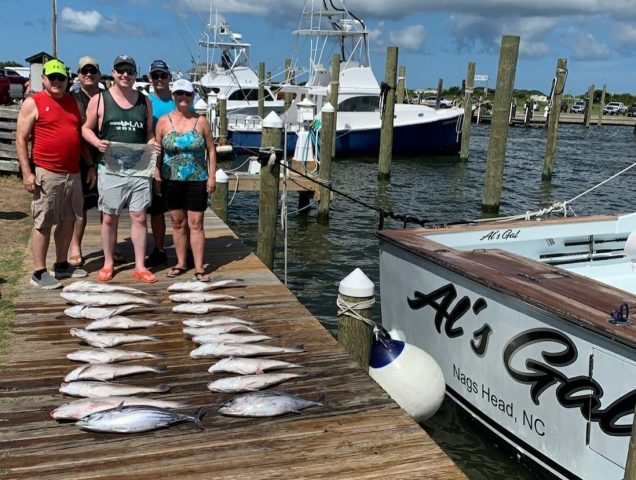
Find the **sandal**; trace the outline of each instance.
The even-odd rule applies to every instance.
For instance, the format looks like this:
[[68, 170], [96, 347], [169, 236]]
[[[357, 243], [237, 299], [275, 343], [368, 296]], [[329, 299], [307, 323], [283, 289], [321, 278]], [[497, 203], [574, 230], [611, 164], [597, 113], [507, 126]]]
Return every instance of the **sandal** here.
[[193, 278], [194, 281], [205, 282], [210, 282], [210, 276], [204, 272], [195, 272], [195, 274]]
[[148, 270], [145, 270], [141, 271], [133, 271], [132, 273], [132, 277], [141, 281], [145, 283], [155, 283], [159, 280], [158, 279], [153, 273]]
[[107, 268], [103, 267], [105, 268], [100, 269], [97, 275], [96, 279], [99, 281], [106, 282], [112, 280], [114, 273], [113, 269], [111, 268]]
[[172, 278], [177, 277], [183, 274], [187, 271], [187, 269], [181, 267], [175, 266], [171, 268], [167, 272], [166, 276]]
[[84, 265], [85, 264], [85, 260], [82, 255], [72, 255], [67, 258], [67, 262], [72, 266], [76, 267], [80, 267]]

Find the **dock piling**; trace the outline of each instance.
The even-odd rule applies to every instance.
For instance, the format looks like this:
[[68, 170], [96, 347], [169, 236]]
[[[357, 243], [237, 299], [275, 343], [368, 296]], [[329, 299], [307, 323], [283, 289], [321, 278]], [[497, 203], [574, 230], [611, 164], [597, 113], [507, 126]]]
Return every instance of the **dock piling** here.
[[[293, 73], [291, 67], [291, 58], [286, 58], [285, 61], [285, 84], [291, 84], [293, 77]], [[284, 112], [288, 111], [291, 105], [292, 101], [292, 93], [286, 92], [284, 95]]]
[[467, 75], [465, 82], [464, 107], [464, 112], [462, 128], [461, 148], [460, 157], [461, 161], [467, 161], [469, 157], [470, 134], [472, 119], [472, 97], [474, 84], [475, 68], [475, 62], [468, 62]]
[[331, 158], [335, 157], [336, 151], [336, 145], [335, 138], [336, 140], [338, 103], [339, 88], [340, 66], [341, 60], [340, 55], [336, 53], [332, 57], [331, 67], [332, 71], [330, 89], [330, 97], [329, 102], [333, 108], [333, 118], [332, 139]]
[[229, 178], [222, 168], [216, 171], [216, 188], [212, 196], [212, 209], [223, 222], [227, 224], [228, 222], [228, 186]]
[[585, 112], [584, 113], [584, 122], [585, 128], [589, 128], [591, 119], [591, 112], [593, 104], [593, 98], [595, 90], [594, 84], [591, 84], [588, 89], [588, 95]]
[[265, 63], [260, 61], [258, 72], [258, 117], [265, 119], [265, 108], [264, 104], [265, 96], [264, 92], [265, 92], [264, 88], [265, 80]]
[[548, 131], [542, 178], [543, 181], [550, 181], [552, 177], [554, 164], [556, 155], [558, 129], [561, 104], [565, 83], [567, 68], [567, 59], [561, 59], [557, 60], [556, 73], [556, 80], [553, 87], [552, 95], [550, 100], [551, 104], [547, 121], [548, 125]]
[[400, 104], [404, 103], [405, 95], [405, 83], [406, 67], [402, 64], [399, 68], [397, 83], [396, 102]]
[[319, 176], [321, 182], [319, 203], [317, 215], [317, 219], [318, 223], [329, 224], [330, 195], [330, 191], [328, 187], [331, 183], [331, 172], [332, 148], [334, 141], [334, 132], [335, 110], [331, 104], [328, 103], [322, 107], [322, 118], [321, 141], [320, 150], [321, 154]]
[[394, 113], [395, 105], [396, 75], [398, 56], [398, 47], [387, 47], [387, 52], [384, 87], [385, 89], [382, 107], [381, 128], [378, 179], [383, 180], [389, 180], [392, 160], [393, 136]]
[[227, 98], [223, 95], [219, 95], [217, 101], [218, 99], [219, 130], [218, 141], [219, 145], [228, 145], [228, 130], [227, 107]]
[[607, 89], [607, 84], [604, 84], [603, 87], [601, 98], [597, 125], [600, 126], [602, 125], [603, 117], [603, 108], [605, 104], [605, 100]]

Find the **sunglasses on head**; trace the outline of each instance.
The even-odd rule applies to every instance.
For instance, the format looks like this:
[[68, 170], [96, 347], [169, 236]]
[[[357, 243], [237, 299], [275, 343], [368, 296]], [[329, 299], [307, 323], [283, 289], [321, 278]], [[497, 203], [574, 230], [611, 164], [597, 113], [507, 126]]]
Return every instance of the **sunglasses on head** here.
[[52, 73], [45, 76], [49, 79], [48, 80], [52, 82], [55, 81], [63, 82], [66, 81], [67, 77], [65, 75], [57, 73]]
[[169, 75], [168, 73], [164, 72], [152, 72], [150, 75], [153, 80], [157, 80], [159, 79], [163, 80], [168, 79]]
[[192, 92], [188, 92], [180, 90], [179, 91], [175, 91], [174, 94], [176, 96], [183, 96], [192, 97], [193, 95], [193, 93]]
[[123, 75], [125, 73], [129, 75], [129, 76], [133, 76], [136, 74], [136, 70], [133, 68], [127, 68], [117, 67], [119, 68], [115, 68], [115, 70], [119, 75]]
[[80, 74], [85, 75], [90, 74], [96, 75], [99, 71], [96, 67], [92, 66], [85, 66], [87, 67], [82, 67], [80, 70]]

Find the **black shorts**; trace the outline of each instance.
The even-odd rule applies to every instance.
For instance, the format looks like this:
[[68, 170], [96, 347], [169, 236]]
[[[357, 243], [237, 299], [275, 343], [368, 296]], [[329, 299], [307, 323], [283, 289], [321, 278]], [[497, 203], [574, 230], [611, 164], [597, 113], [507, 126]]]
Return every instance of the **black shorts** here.
[[[83, 159], [80, 162], [80, 170], [82, 187], [84, 199], [83, 204], [83, 210], [89, 210], [97, 207], [98, 201], [98, 197], [97, 182], [95, 182], [95, 186], [93, 188], [89, 188], [89, 186], [86, 181], [88, 168], [85, 163]], [[95, 169], [97, 167], [91, 167]]]
[[151, 205], [147, 208], [146, 213], [150, 215], [159, 215], [164, 214], [167, 210], [164, 182], [162, 182], [162, 195], [158, 195], [153, 191]]
[[206, 187], [206, 181], [184, 181], [164, 180], [164, 195], [168, 210], [181, 210], [203, 212], [207, 209], [208, 203], [208, 195]]

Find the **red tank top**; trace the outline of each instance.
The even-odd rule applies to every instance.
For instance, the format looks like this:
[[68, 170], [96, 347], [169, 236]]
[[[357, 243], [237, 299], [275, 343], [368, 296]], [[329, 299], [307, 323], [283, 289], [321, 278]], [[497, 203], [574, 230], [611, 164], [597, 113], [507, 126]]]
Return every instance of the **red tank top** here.
[[71, 95], [65, 94], [61, 99], [55, 99], [43, 91], [32, 95], [38, 111], [38, 116], [33, 129], [33, 148], [32, 155], [34, 164], [47, 170], [58, 173], [79, 173], [80, 145], [80, 133], [81, 119], [76, 100]]

